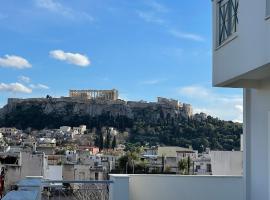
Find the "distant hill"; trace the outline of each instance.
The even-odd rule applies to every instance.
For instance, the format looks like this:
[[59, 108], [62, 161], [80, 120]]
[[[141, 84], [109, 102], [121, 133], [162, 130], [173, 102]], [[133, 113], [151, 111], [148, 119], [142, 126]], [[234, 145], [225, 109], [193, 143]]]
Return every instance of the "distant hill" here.
[[126, 102], [121, 100], [113, 101], [104, 101], [87, 100], [89, 101], [67, 98], [50, 98], [28, 99], [9, 99], [8, 104], [0, 110], [0, 127], [15, 127], [21, 129], [25, 129], [29, 127], [35, 129], [52, 128], [58, 128], [63, 125], [76, 126], [84, 124], [89, 128], [100, 128], [106, 126], [114, 127], [122, 131], [128, 130], [129, 134], [129, 138], [128, 142], [135, 144], [166, 145], [170, 145], [187, 147], [191, 145], [195, 149], [203, 150], [208, 147], [218, 150], [238, 150], [240, 142], [240, 134], [242, 134], [242, 124], [224, 121], [203, 114], [199, 115], [193, 115], [191, 105], [187, 104], [176, 105], [169, 102], [155, 102], [151, 103], [143, 102]]

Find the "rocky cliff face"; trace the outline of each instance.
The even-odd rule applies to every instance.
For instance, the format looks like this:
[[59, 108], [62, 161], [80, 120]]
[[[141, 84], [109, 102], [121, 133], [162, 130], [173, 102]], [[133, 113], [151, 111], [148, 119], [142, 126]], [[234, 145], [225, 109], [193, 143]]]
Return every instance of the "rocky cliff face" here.
[[82, 101], [73, 99], [61, 98], [36, 98], [34, 99], [9, 99], [7, 105], [0, 109], [0, 116], [4, 116], [13, 112], [20, 110], [22, 111], [31, 109], [32, 108], [39, 108], [39, 112], [42, 112], [43, 114], [47, 114], [70, 115], [84, 115], [95, 116], [100, 115], [103, 113], [109, 112], [113, 115], [124, 115], [132, 118], [132, 112], [130, 108], [123, 102], [108, 102], [86, 101]]
[[182, 117], [186, 118], [191, 116], [190, 109], [185, 109], [185, 107], [181, 107], [177, 108], [170, 105], [154, 103], [136, 102], [126, 102], [121, 100], [115, 101], [109, 101], [83, 100], [68, 98], [36, 98], [32, 99], [9, 99], [7, 105], [0, 109], [0, 126], [16, 125], [16, 121], [22, 121], [26, 120], [22, 126], [27, 126], [27, 123], [33, 121], [38, 124], [40, 120], [48, 120], [49, 122], [53, 119], [68, 123], [72, 121], [84, 122], [80, 118], [88, 121], [94, 118], [102, 115], [115, 117], [120, 116], [130, 119], [141, 117], [146, 118], [149, 120], [156, 120], [161, 117], [164, 118], [168, 116]]

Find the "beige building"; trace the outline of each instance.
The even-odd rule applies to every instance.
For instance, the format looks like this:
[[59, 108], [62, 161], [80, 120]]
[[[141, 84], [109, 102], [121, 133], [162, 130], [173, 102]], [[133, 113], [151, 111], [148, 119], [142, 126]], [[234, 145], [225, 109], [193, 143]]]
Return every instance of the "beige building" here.
[[0, 128], [0, 133], [11, 135], [15, 134], [19, 131], [15, 128], [13, 127], [4, 127]]
[[78, 164], [77, 165], [73, 164], [64, 164], [63, 167], [63, 179], [66, 180], [88, 181], [91, 180], [105, 180], [106, 178], [106, 174], [102, 168], [95, 168], [94, 166]]
[[118, 90], [114, 89], [110, 90], [70, 90], [69, 92], [69, 96], [73, 98], [88, 99], [93, 99], [110, 100], [116, 100], [120, 97], [119, 96]]
[[16, 151], [10, 151], [8, 152], [0, 152], [0, 169], [4, 168], [5, 170], [5, 186], [6, 190], [9, 190], [11, 186], [16, 185], [18, 181], [28, 176], [43, 176], [44, 172], [45, 166], [44, 167], [45, 159], [44, 154], [32, 154], [32, 152]]

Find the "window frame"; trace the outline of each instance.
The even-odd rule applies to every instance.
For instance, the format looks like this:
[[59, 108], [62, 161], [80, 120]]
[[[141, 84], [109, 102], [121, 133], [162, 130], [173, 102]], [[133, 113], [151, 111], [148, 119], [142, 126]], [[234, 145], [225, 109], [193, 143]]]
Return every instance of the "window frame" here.
[[265, 17], [266, 21], [268, 19], [270, 19], [270, 0], [266, 0], [265, 4], [266, 6], [265, 13]]
[[216, 49], [217, 49], [223, 46], [237, 37], [238, 28], [239, 20], [238, 21], [239, 15], [239, 0], [217, 0], [216, 3]]

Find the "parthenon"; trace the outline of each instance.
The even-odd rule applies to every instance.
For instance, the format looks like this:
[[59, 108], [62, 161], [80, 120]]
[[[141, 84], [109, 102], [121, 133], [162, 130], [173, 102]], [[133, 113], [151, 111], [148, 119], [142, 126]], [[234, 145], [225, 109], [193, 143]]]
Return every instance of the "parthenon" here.
[[73, 98], [88, 99], [93, 99], [110, 100], [117, 100], [119, 95], [118, 92], [118, 90], [114, 89], [110, 90], [70, 90], [69, 92], [69, 96]]

